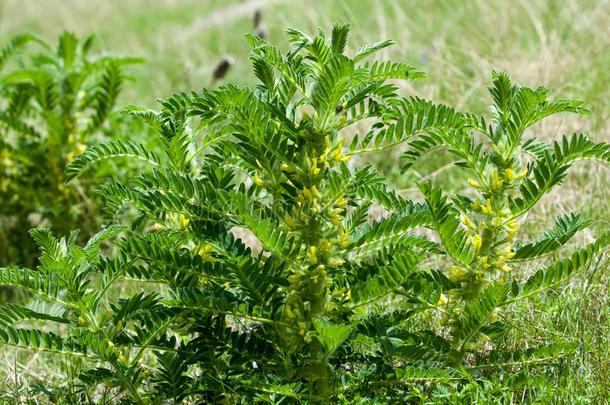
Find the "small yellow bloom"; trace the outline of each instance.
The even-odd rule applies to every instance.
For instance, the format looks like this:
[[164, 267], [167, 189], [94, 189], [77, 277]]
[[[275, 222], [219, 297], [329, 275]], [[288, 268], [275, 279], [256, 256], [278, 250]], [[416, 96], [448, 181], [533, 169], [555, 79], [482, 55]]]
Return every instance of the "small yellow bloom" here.
[[449, 273], [449, 279], [454, 282], [458, 282], [464, 279], [464, 276], [466, 276], [468, 272], [464, 269], [456, 266], [451, 266]]
[[77, 143], [75, 146], [75, 152], [78, 154], [82, 154], [87, 148], [87, 146], [81, 143]]
[[511, 168], [507, 168], [504, 170], [504, 174], [506, 178], [508, 181], [512, 181], [516, 176], [514, 172]]
[[491, 173], [491, 183], [492, 189], [499, 189], [502, 187], [503, 183], [503, 182], [498, 173], [497, 170], [494, 169]]
[[448, 304], [449, 300], [447, 296], [445, 294], [441, 293], [439, 299], [437, 303], [437, 306], [444, 306]]
[[258, 187], [263, 187], [264, 185], [264, 184], [263, 180], [259, 177], [258, 173], [254, 175], [253, 179], [253, 183]]
[[342, 259], [338, 258], [331, 258], [327, 261], [330, 266], [337, 267], [341, 266], [346, 262]]
[[477, 189], [480, 188], [480, 185], [476, 180], [469, 178], [468, 177], [467, 181], [470, 186]]
[[481, 248], [482, 244], [483, 241], [481, 236], [479, 234], [475, 234], [472, 238], [472, 244], [475, 249], [478, 250]]
[[509, 236], [507, 237], [510, 239], [514, 238], [518, 232], [520, 227], [520, 224], [514, 220], [512, 220], [506, 225], [507, 231]]
[[476, 227], [468, 216], [469, 215], [463, 214], [461, 218], [462, 222], [469, 228], [474, 230]]
[[491, 200], [491, 198], [490, 198], [486, 200], [485, 204], [481, 206], [481, 209], [482, 213], [487, 215], [491, 213], [492, 209]]
[[319, 158], [315, 157], [312, 160], [310, 169], [310, 173], [314, 176], [317, 176], [320, 172], [320, 170], [317, 165], [318, 159]]
[[489, 264], [489, 259], [487, 256], [483, 256], [479, 258], [479, 263], [481, 267], [486, 270], [490, 268], [491, 266], [490, 262]]
[[292, 217], [288, 215], [287, 214], [284, 218], [284, 222], [287, 227], [291, 230], [295, 230], [297, 228], [297, 224], [296, 223]]
[[311, 201], [313, 197], [311, 191], [306, 187], [304, 187], [303, 190], [303, 194], [305, 201]]
[[323, 254], [327, 254], [329, 253], [332, 246], [332, 244], [326, 239], [322, 239], [320, 242], [320, 252]]
[[208, 261], [210, 258], [210, 253], [212, 252], [213, 248], [211, 244], [205, 244], [202, 245], [198, 251], [198, 254], [203, 260]]
[[299, 329], [299, 333], [303, 336], [304, 336], [307, 330], [305, 322], [298, 322]]
[[317, 263], [318, 262], [317, 255], [317, 250], [316, 246], [310, 246], [307, 251], [309, 263], [312, 264], [312, 265]]
[[342, 232], [339, 237], [339, 239], [338, 243], [340, 246], [345, 248], [349, 246], [351, 242], [346, 232]]
[[314, 199], [316, 199], [320, 197], [320, 196], [317, 189], [315, 185], [312, 185], [311, 188], [311, 193]]
[[337, 126], [341, 127], [342, 126], [344, 125], [347, 119], [345, 115], [342, 115], [337, 121]]
[[189, 225], [190, 221], [191, 220], [184, 215], [185, 214], [180, 214], [179, 216], [179, 220], [181, 228], [185, 228]]
[[280, 166], [280, 170], [281, 170], [288, 173], [294, 173], [296, 170], [294, 166], [294, 165], [283, 162]]

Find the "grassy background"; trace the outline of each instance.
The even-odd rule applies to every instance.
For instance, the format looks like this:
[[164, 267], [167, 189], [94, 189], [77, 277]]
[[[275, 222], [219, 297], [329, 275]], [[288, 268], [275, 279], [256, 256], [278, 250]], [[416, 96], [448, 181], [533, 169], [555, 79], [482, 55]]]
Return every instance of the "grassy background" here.
[[[248, 48], [243, 34], [254, 31], [252, 24], [254, 10], [260, 9], [267, 39], [284, 45], [283, 30], [287, 25], [311, 32], [318, 26], [328, 30], [334, 22], [351, 22], [353, 29], [350, 44], [354, 47], [377, 39], [390, 38], [397, 42], [383, 56], [412, 64], [427, 73], [427, 79], [403, 85], [405, 94], [415, 94], [477, 112], [484, 112], [491, 101], [486, 91], [490, 69], [503, 69], [523, 85], [549, 84], [555, 97], [582, 98], [594, 114], [584, 117], [562, 114], [531, 129], [530, 135], [548, 139], [575, 132], [584, 132], [594, 139], [610, 141], [610, 0], [516, 0], [511, 2], [482, 0], [394, 1], [355, 0], [349, 1], [299, 1], [141, 0], [92, 2], [79, 0], [0, 0], [0, 43], [19, 32], [30, 31], [52, 40], [65, 28], [81, 34], [96, 33], [98, 50], [144, 57], [148, 62], [133, 69], [134, 78], [122, 101], [152, 106], [155, 99], [176, 91], [199, 89], [210, 84], [213, 68], [225, 54], [236, 60], [225, 80], [244, 84], [254, 82], [247, 62]], [[555, 293], [555, 300], [543, 297], [513, 310], [514, 330], [510, 338], [515, 346], [521, 348], [529, 341], [541, 342], [560, 338], [582, 342], [582, 350], [578, 360], [561, 372], [556, 382], [530, 375], [541, 401], [572, 403], [591, 400], [597, 403], [610, 398], [610, 298], [607, 260]], [[577, 210], [595, 220], [592, 230], [584, 232], [573, 244], [592, 240], [593, 235], [610, 228], [610, 170], [593, 163], [584, 163], [573, 169], [564, 187], [548, 196], [528, 220], [526, 233], [542, 231], [562, 212]], [[15, 397], [27, 386], [23, 373], [42, 379], [52, 377], [58, 360], [48, 360], [48, 367], [34, 367], [31, 359], [6, 352], [0, 362], [6, 371], [0, 371], [0, 390], [15, 390]], [[417, 169], [445, 183], [455, 181], [450, 171], [444, 171], [443, 156]], [[392, 155], [379, 158], [399, 188], [407, 189], [413, 186], [412, 179], [398, 176]]]

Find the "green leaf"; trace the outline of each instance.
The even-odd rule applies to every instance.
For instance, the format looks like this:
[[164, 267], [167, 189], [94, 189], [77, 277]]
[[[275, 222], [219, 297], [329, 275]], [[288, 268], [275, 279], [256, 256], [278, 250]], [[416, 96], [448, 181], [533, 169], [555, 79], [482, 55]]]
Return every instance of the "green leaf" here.
[[318, 318], [313, 321], [317, 334], [317, 338], [326, 350], [327, 356], [332, 355], [343, 343], [347, 339], [351, 333], [351, 327], [344, 325], [339, 325], [332, 323], [326, 319]]
[[160, 164], [159, 158], [153, 153], [149, 151], [143, 146], [126, 141], [115, 141], [102, 144], [97, 144], [87, 149], [84, 153], [80, 155], [67, 165], [65, 173], [66, 181], [69, 181], [99, 162], [108, 159], [128, 157], [145, 161], [155, 166]]
[[514, 260], [529, 260], [552, 253], [569, 241], [575, 233], [586, 228], [592, 221], [583, 220], [579, 214], [569, 213], [557, 219], [554, 228], [546, 232], [537, 240], [516, 246]]

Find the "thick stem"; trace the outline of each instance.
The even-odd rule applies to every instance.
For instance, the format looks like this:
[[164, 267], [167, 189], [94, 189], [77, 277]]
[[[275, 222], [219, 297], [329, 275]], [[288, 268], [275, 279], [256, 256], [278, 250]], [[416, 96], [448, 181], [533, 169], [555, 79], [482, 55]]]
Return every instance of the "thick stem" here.
[[[328, 403], [330, 394], [330, 372], [324, 347], [316, 338], [311, 344], [311, 354], [313, 382], [312, 403]], [[311, 320], [323, 312], [324, 308], [324, 287], [322, 286], [315, 296], [311, 303]]]

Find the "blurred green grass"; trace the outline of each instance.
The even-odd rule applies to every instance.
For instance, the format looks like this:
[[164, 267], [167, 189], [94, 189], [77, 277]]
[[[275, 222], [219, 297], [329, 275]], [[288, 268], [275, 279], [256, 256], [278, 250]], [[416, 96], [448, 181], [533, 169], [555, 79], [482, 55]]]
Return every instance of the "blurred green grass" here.
[[[334, 22], [349, 22], [352, 26], [350, 46], [390, 37], [397, 43], [382, 56], [409, 63], [426, 72], [427, 78], [414, 83], [401, 83], [405, 94], [414, 94], [451, 104], [460, 109], [483, 113], [491, 102], [486, 90], [491, 69], [504, 69], [516, 80], [527, 86], [550, 85], [555, 97], [582, 98], [594, 114], [586, 117], [563, 114], [536, 127], [530, 134], [548, 139], [575, 132], [584, 132], [596, 140], [610, 140], [610, 110], [607, 106], [610, 95], [610, 0], [518, 0], [511, 2], [481, 0], [379, 1], [372, 0], [304, 1], [269, 0], [230, 1], [158, 0], [107, 1], [94, 3], [75, 0], [0, 0], [0, 37], [6, 38], [15, 33], [29, 31], [50, 38], [56, 37], [65, 28], [81, 34], [97, 33], [99, 50], [144, 57], [148, 62], [134, 69], [135, 80], [127, 86], [123, 102], [154, 106], [155, 98], [164, 97], [173, 92], [198, 90], [209, 85], [214, 68], [224, 55], [230, 55], [236, 62], [224, 80], [242, 84], [250, 84], [255, 81], [248, 64], [248, 46], [243, 35], [254, 31], [253, 20], [254, 10], [261, 10], [264, 29], [268, 39], [285, 47], [284, 29], [290, 26], [312, 33], [318, 26], [328, 30]], [[576, 171], [574, 187], [588, 187], [592, 192], [579, 195], [565, 210], [592, 206], [591, 195], [609, 187], [608, 173], [603, 170], [598, 173], [604, 180], [589, 185], [590, 170], [598, 170], [595, 165], [587, 163]], [[417, 169], [450, 186], [460, 186], [461, 181], [449, 169], [433, 174], [447, 162], [436, 154], [430, 161]], [[395, 163], [398, 155], [396, 151], [379, 159], [399, 188], [412, 188], [415, 176], [400, 176]], [[607, 191], [602, 197], [602, 206], [590, 211], [598, 219], [610, 218], [610, 204]]]
[[95, 3], [72, 0], [1, 0], [0, 35], [5, 37], [24, 30], [54, 38], [64, 27], [82, 34], [93, 32], [98, 34], [99, 48], [145, 57], [149, 62], [139, 69], [134, 91], [129, 94], [130, 101], [150, 104], [155, 97], [162, 97], [173, 91], [197, 89], [209, 85], [213, 68], [223, 55], [231, 54], [237, 63], [225, 80], [244, 84], [253, 82], [253, 77], [247, 63], [248, 47], [243, 36], [252, 30], [253, 9], [261, 8], [263, 15], [262, 20], [269, 39], [284, 45], [283, 30], [289, 26], [311, 32], [318, 27], [327, 29], [336, 21], [352, 23], [352, 46], [382, 38], [391, 38], [398, 43], [385, 54], [389, 57], [408, 62], [425, 71], [429, 77], [424, 81], [408, 86], [406, 90], [465, 108], [483, 111], [487, 103], [481, 99], [492, 68], [501, 68], [525, 84], [547, 83], [561, 96], [576, 96], [583, 99], [597, 114], [586, 123], [588, 129], [607, 130], [609, 113], [602, 103], [609, 97], [610, 61], [610, 2], [595, 0], [515, 1], [510, 3], [480, 0], [465, 2], [455, 0], [413, 1], [320, 1], [254, 1], [132, 0], [128, 2], [113, 0]]

